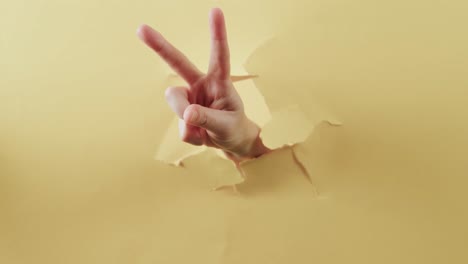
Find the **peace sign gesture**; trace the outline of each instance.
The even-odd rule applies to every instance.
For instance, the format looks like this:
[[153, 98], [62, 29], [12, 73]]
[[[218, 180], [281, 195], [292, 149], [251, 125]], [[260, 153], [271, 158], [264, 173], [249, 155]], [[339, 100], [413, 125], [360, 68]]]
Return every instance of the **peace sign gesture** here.
[[142, 41], [159, 55], [176, 72], [187, 82], [188, 87], [169, 87], [166, 91], [166, 98], [170, 107], [180, 119], [179, 124], [180, 136], [183, 141], [195, 145], [204, 145], [221, 149], [233, 160], [237, 162], [247, 158], [257, 157], [269, 151], [263, 144], [259, 137], [260, 129], [257, 125], [247, 118], [244, 112], [244, 107], [241, 99], [234, 87], [230, 78], [230, 57], [224, 17], [222, 12], [218, 7], [210, 11], [211, 53], [208, 72], [205, 74], [189, 61], [186, 56], [171, 44], [158, 32], [146, 25], [142, 25], [138, 30], [138, 35]]

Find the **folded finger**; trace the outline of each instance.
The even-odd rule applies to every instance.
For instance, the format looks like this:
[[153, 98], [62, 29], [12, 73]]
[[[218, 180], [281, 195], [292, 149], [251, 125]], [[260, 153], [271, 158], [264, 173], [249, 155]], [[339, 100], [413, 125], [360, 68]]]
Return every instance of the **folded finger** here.
[[190, 104], [188, 98], [188, 88], [184, 87], [169, 87], [168, 89], [167, 87], [165, 94], [166, 100], [168, 103], [170, 107], [176, 114], [180, 119], [183, 119], [183, 114], [185, 110], [189, 105]]

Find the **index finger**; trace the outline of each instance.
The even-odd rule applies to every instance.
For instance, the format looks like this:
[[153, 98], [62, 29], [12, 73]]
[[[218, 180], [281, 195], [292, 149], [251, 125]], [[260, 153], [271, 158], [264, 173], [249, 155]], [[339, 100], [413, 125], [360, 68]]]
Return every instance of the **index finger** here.
[[171, 44], [158, 32], [150, 27], [146, 25], [142, 25], [138, 30], [138, 35], [143, 42], [157, 53], [158, 53], [160, 57], [164, 59], [174, 71], [175, 71], [184, 79], [190, 84], [197, 82], [203, 75], [185, 56], [184, 54], [177, 49]]

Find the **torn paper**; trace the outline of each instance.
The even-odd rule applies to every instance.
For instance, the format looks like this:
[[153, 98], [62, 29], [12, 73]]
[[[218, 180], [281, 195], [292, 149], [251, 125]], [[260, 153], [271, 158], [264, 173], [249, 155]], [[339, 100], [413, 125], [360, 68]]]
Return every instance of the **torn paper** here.
[[[331, 115], [316, 107], [317, 117], [312, 120], [306, 116], [299, 106], [295, 105], [285, 107], [272, 113], [267, 112], [255, 111], [255, 104], [251, 104], [249, 100], [246, 100], [247, 115], [253, 116], [255, 121], [262, 126], [261, 137], [266, 146], [274, 150], [289, 148], [292, 159], [303, 174], [312, 182], [311, 176], [302, 162], [296, 155], [292, 146], [305, 141], [314, 134], [315, 129], [319, 124], [324, 123], [331, 125], [340, 125], [339, 121]], [[196, 164], [203, 163], [206, 168], [209, 166], [212, 171], [216, 166], [209, 165], [214, 163], [221, 165], [222, 160], [226, 159], [222, 151], [218, 149], [208, 148], [204, 146], [194, 146], [181, 141], [178, 137], [178, 120], [176, 117], [170, 125], [156, 155], [156, 159], [177, 166], [184, 164], [187, 159], [187, 168], [191, 168]], [[243, 171], [243, 167], [253, 161], [248, 161], [238, 164], [238, 174], [230, 174], [220, 171], [219, 178], [210, 181], [210, 188], [218, 190], [231, 187], [235, 185], [241, 184], [245, 181], [247, 176]], [[245, 95], [253, 94], [259, 90], [244, 90]], [[200, 158], [193, 159], [194, 155]]]
[[[332, 125], [341, 125], [338, 119], [310, 100], [306, 106], [309, 114], [304, 111], [299, 104], [287, 104], [292, 100], [287, 100], [281, 105], [282, 99], [288, 93], [288, 89], [278, 89], [272, 85], [272, 90], [266, 87], [262, 76], [256, 76], [256, 72], [248, 72], [247, 70], [245, 75], [235, 75], [231, 77], [239, 94], [243, 101], [245, 108], [246, 115], [253, 121], [260, 126], [262, 130], [260, 135], [265, 145], [269, 148], [273, 150], [290, 147], [305, 141], [308, 137], [312, 135], [316, 126], [322, 122], [326, 122]], [[205, 146], [196, 146], [190, 145], [181, 141], [178, 136], [178, 122], [184, 122], [174, 118], [169, 127], [156, 154], [156, 159], [166, 163], [178, 166], [182, 165], [185, 159], [205, 152], [208, 150], [212, 153], [216, 153], [218, 159], [227, 159], [222, 151], [218, 149], [212, 149]], [[242, 170], [242, 162], [238, 167], [240, 178], [221, 180], [216, 188], [221, 188], [235, 184], [240, 184], [245, 177]], [[292, 158], [298, 167], [310, 182], [312, 180], [310, 174], [291, 148]], [[246, 63], [247, 67], [258, 68], [258, 58], [253, 54]], [[182, 83], [181, 78], [174, 74], [170, 74], [168, 80], [173, 85]], [[269, 46], [274, 39], [270, 39], [254, 51], [254, 53], [262, 53], [261, 49]]]

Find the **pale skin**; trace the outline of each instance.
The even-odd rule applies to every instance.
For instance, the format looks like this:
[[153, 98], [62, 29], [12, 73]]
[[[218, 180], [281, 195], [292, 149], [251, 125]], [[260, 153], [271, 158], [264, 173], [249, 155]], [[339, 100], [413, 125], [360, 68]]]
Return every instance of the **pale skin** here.
[[195, 145], [203, 145], [221, 149], [232, 160], [237, 163], [244, 160], [258, 157], [270, 151], [263, 143], [260, 137], [260, 128], [245, 115], [243, 103], [231, 80], [230, 69], [230, 56], [224, 16], [220, 8], [215, 8], [210, 11], [209, 21], [211, 36], [211, 54], [207, 73], [202, 72], [181, 52], [171, 44], [158, 32], [147, 25], [143, 25], [138, 28], [137, 34], [144, 43], [153, 50], [178, 74], [186, 81], [188, 87], [168, 87], [165, 93], [166, 99], [170, 107], [179, 118], [179, 132], [182, 141]]

